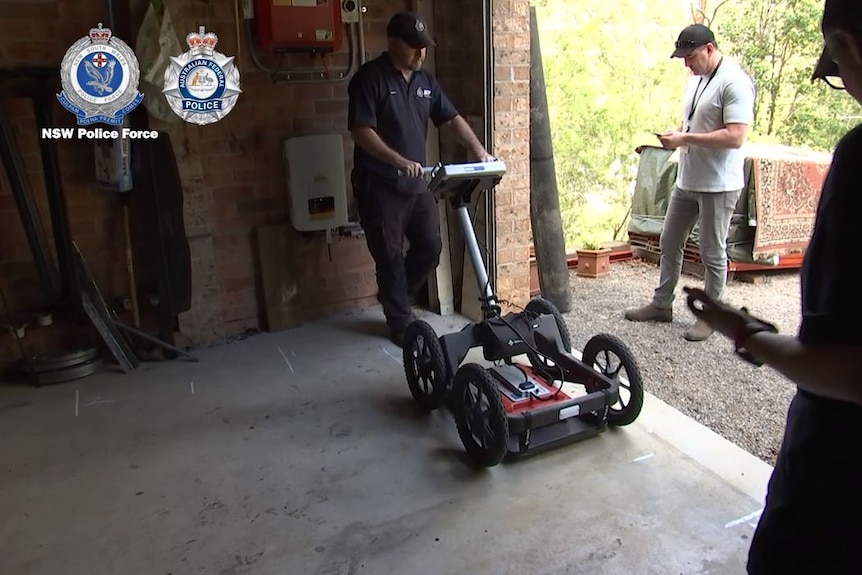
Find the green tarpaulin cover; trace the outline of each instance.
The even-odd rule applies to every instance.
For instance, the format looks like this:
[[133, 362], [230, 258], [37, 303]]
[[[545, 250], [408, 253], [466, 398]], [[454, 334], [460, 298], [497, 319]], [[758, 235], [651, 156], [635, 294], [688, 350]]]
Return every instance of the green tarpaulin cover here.
[[[638, 171], [632, 199], [632, 211], [628, 231], [633, 233], [657, 236], [661, 233], [670, 195], [676, 180], [678, 165], [678, 152], [657, 147], [645, 146], [638, 148], [640, 156]], [[741, 195], [731, 222], [728, 238], [728, 255], [734, 262], [773, 265], [777, 262], [777, 258], [772, 257], [766, 260], [755, 260], [752, 253], [756, 221], [755, 196], [753, 187], [752, 168], [752, 159], [746, 159], [745, 170], [747, 184]], [[693, 244], [698, 245], [698, 228], [696, 224], [689, 239]]]

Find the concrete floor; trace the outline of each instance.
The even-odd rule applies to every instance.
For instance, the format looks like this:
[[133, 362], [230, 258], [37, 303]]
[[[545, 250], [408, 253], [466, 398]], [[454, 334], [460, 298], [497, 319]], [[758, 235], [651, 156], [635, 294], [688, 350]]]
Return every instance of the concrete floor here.
[[[0, 387], [0, 553], [4, 575], [273, 574], [285, 575], [408, 574], [744, 574], [745, 558], [771, 468], [650, 396], [636, 424], [541, 456], [476, 471], [467, 462], [450, 413], [442, 410], [426, 417], [416, 414], [404, 378], [399, 349], [379, 336], [380, 312], [372, 311], [310, 324], [294, 331], [263, 335], [198, 353], [201, 361], [148, 364], [132, 375], [108, 373], [48, 388]], [[439, 333], [461, 328], [461, 319], [427, 316]]]

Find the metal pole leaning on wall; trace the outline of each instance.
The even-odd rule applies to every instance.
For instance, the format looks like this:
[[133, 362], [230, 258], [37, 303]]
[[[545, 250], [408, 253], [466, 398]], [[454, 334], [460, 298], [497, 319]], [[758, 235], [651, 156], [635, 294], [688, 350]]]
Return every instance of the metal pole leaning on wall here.
[[551, 133], [535, 7], [530, 6], [531, 50], [530, 87], [530, 189], [530, 212], [541, 295], [565, 313], [571, 310], [571, 299], [565, 242], [560, 211]]
[[[483, 38], [483, 79], [484, 95], [483, 99], [484, 131], [484, 143], [486, 151], [494, 156], [495, 116], [494, 112], [495, 108], [495, 68], [493, 14], [494, 4], [493, 0], [483, 0], [482, 6]], [[486, 218], [488, 222], [486, 226], [485, 243], [487, 247], [487, 268], [492, 287], [496, 285], [497, 275], [496, 252], [496, 204], [494, 194], [483, 194]]]
[[[51, 305], [58, 305], [62, 296], [61, 280], [57, 266], [51, 254], [49, 242], [41, 225], [37, 204], [27, 175], [25, 162], [18, 146], [12, 124], [5, 110], [3, 99], [0, 97], [0, 161], [5, 169], [8, 180], [42, 286]], [[15, 81], [16, 77], [9, 80]]]

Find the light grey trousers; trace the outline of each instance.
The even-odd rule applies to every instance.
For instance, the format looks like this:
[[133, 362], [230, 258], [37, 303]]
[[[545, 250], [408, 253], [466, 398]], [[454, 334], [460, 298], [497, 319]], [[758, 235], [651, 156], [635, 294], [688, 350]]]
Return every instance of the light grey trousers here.
[[696, 223], [698, 228], [700, 255], [705, 268], [705, 292], [712, 298], [720, 298], [724, 292], [727, 276], [727, 239], [730, 223], [742, 190], [722, 192], [692, 192], [673, 187], [660, 239], [660, 280], [653, 297], [653, 305], [660, 308], [668, 308], [672, 306], [683, 263], [683, 248]]

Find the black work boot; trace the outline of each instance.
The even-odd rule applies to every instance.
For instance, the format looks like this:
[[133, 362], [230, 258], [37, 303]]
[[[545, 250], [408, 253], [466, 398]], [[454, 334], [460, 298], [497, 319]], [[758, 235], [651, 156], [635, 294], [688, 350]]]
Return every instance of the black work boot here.
[[404, 339], [404, 335], [406, 330], [406, 326], [399, 328], [392, 328], [390, 332], [390, 340], [396, 345], [400, 348], [403, 347]]
[[403, 347], [404, 337], [406, 329], [410, 324], [417, 320], [417, 318], [412, 312], [409, 317], [403, 322], [390, 327], [390, 338], [392, 342], [399, 347]]

